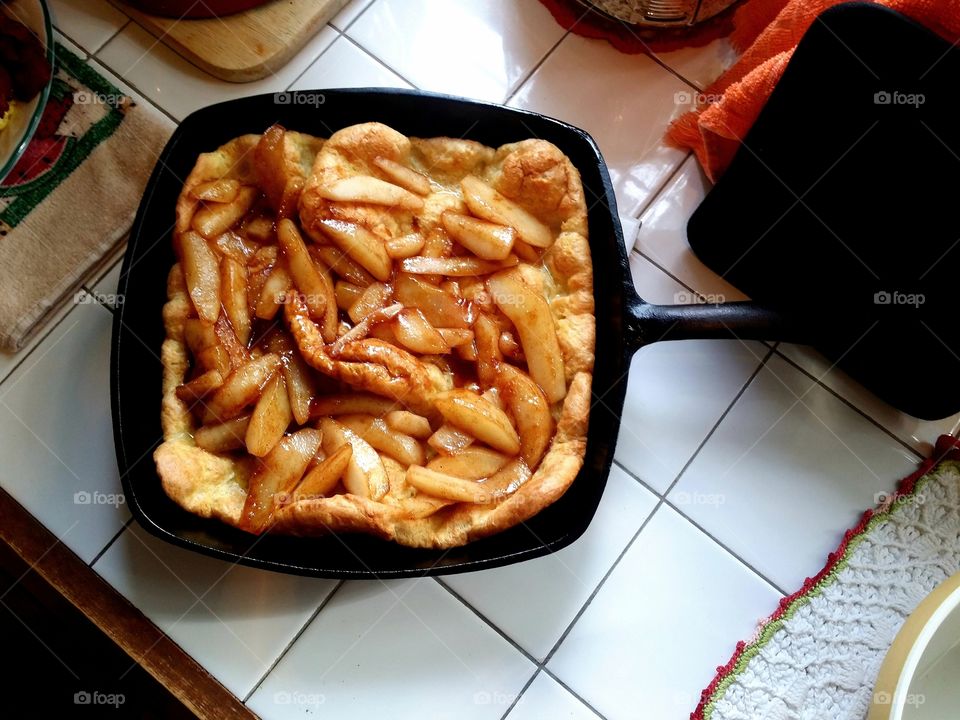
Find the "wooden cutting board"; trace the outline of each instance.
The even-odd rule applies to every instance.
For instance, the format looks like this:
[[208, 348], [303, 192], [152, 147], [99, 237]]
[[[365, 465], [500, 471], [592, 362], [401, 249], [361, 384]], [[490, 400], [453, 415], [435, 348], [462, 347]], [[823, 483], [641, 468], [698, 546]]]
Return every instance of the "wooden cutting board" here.
[[221, 18], [180, 20], [146, 14], [118, 0], [111, 0], [120, 9], [186, 59], [212, 75], [229, 82], [247, 82], [263, 78], [280, 69], [337, 12], [346, 4], [347, 0], [277, 0], [247, 11]]

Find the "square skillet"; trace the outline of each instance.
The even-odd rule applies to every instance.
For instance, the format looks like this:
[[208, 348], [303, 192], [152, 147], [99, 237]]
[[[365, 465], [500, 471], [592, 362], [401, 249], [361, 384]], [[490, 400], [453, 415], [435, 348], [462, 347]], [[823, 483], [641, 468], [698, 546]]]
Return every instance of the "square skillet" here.
[[[194, 112], [182, 122], [166, 146], [147, 185], [131, 234], [117, 290], [125, 300], [115, 314], [112, 339], [111, 388], [115, 444], [123, 489], [132, 514], [148, 532], [171, 543], [229, 561], [284, 572], [334, 578], [401, 577], [445, 574], [495, 567], [540, 556], [570, 544], [586, 530], [600, 500], [614, 453], [631, 352], [625, 337], [624, 314], [635, 295], [608, 171], [594, 140], [582, 130], [535, 113], [440, 95], [389, 89], [307, 91], [255, 96], [217, 104]], [[206, 520], [184, 511], [164, 494], [151, 454], [162, 439], [160, 420], [161, 378], [160, 347], [165, 335], [161, 317], [167, 274], [174, 261], [172, 234], [175, 201], [198, 156], [244, 133], [261, 133], [276, 121], [290, 129], [325, 137], [346, 126], [368, 121], [380, 121], [411, 137], [445, 136], [469, 138], [493, 147], [536, 136], [556, 144], [580, 171], [589, 210], [589, 233], [595, 276], [597, 339], [594, 392], [601, 400], [592, 408], [584, 467], [565, 495], [524, 524], [494, 536], [446, 551], [410, 549], [363, 534], [306, 538], [265, 535], [257, 538], [214, 520]]]

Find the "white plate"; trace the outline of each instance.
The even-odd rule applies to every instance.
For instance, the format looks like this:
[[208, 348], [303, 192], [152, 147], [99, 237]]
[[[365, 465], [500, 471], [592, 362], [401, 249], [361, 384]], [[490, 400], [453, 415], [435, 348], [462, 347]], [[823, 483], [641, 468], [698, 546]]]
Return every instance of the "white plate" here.
[[960, 703], [960, 687], [956, 681], [960, 676], [960, 572], [944, 581], [923, 600], [898, 633], [879, 672], [868, 720], [938, 720], [955, 717]]

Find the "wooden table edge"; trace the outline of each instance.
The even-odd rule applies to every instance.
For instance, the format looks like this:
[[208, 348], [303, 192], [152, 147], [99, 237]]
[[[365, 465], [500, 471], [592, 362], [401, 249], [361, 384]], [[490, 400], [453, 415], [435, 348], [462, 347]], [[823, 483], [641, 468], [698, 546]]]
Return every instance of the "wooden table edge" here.
[[254, 719], [258, 717], [195, 660], [85, 563], [4, 490], [0, 488], [0, 539], [38, 575], [70, 603], [198, 717], [211, 720], [236, 719]]

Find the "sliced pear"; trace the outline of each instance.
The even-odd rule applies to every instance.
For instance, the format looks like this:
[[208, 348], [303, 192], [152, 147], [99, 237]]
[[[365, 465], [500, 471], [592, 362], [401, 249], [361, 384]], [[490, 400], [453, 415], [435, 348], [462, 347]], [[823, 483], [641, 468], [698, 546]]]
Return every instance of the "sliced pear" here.
[[392, 182], [418, 195], [428, 195], [431, 191], [431, 185], [429, 179], [422, 174], [406, 166], [384, 157], [379, 156], [374, 159], [373, 164]]
[[[355, 261], [378, 280], [385, 282], [390, 279], [392, 268], [391, 260], [385, 249], [383, 241], [363, 226], [338, 220], [320, 220], [319, 225], [320, 229], [349, 257]], [[338, 268], [332, 267], [335, 272]]]
[[507, 198], [475, 176], [467, 175], [461, 182], [465, 202], [473, 215], [490, 221], [512, 227], [523, 241], [531, 245], [542, 248], [548, 247], [556, 240], [550, 228], [518, 204]]
[[414, 212], [423, 208], [423, 200], [419, 197], [402, 187], [369, 175], [356, 175], [336, 181], [330, 185], [319, 188], [318, 194], [328, 200], [344, 202], [359, 202], [400, 208]]
[[349, 493], [374, 500], [380, 500], [390, 488], [385, 469], [380, 457], [371, 445], [353, 431], [331, 418], [323, 418], [320, 422], [324, 450], [330, 456], [346, 443], [352, 446], [352, 455], [343, 476], [344, 485]]
[[465, 389], [455, 389], [438, 394], [435, 400], [435, 405], [446, 421], [463, 431], [472, 435], [493, 448], [512, 456], [520, 451], [520, 440], [507, 415], [491, 401]]

